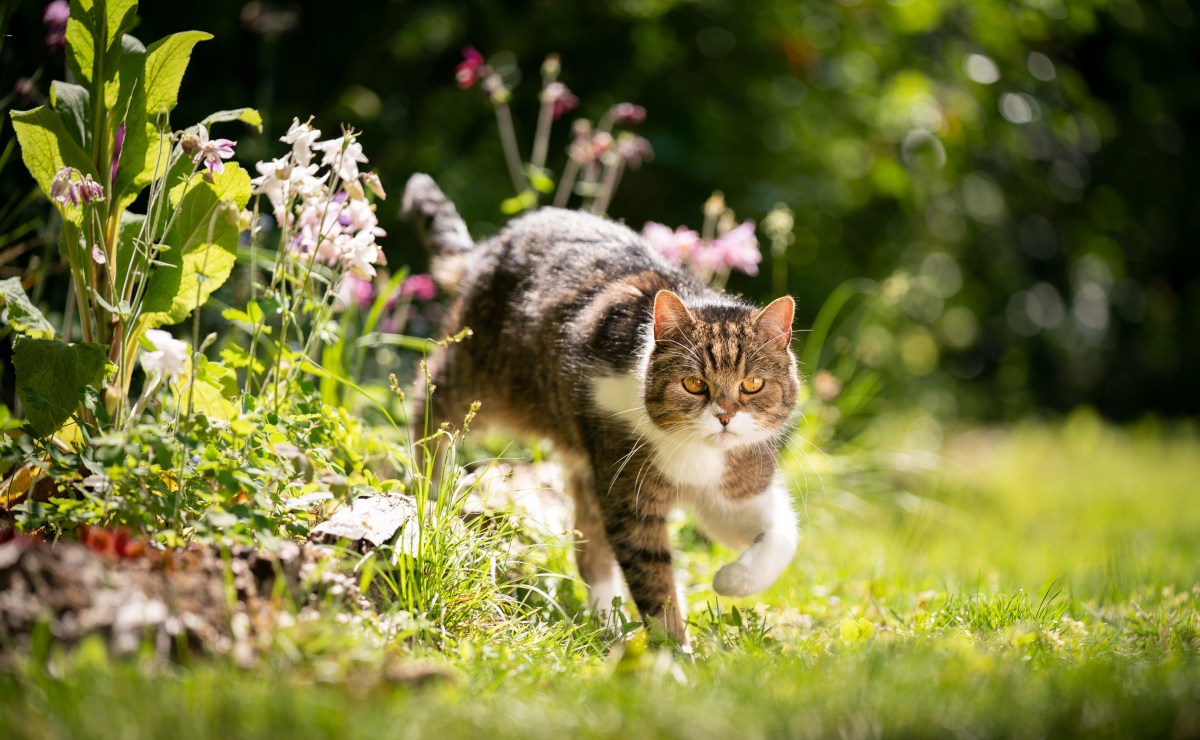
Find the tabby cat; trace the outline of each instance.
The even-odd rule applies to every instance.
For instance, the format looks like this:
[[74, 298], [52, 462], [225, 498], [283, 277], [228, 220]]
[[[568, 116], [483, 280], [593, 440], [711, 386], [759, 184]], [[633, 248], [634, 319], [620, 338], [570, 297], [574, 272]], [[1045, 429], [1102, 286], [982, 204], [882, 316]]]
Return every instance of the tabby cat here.
[[641, 237], [623, 225], [581, 212], [546, 207], [513, 221], [496, 237], [475, 245], [455, 208], [429, 176], [416, 173], [407, 184], [403, 203], [431, 250], [433, 278], [454, 296], [442, 329], [449, 335], [470, 327], [471, 338], [439, 348], [429, 359], [429, 376], [437, 391], [416, 403], [415, 428], [463, 418], [473, 401], [481, 401], [478, 419], [551, 440], [563, 462], [575, 506], [578, 568], [589, 587], [589, 605], [603, 614], [620, 594], [621, 574], [644, 620], [658, 620], [673, 637], [687, 644], [682, 600], [676, 592], [667, 526], [667, 513], [678, 504], [690, 509], [707, 535], [745, 552], [717, 572], [713, 585], [718, 594], [741, 597], [768, 588], [788, 565], [798, 544], [797, 522], [786, 489], [776, 480], [775, 445], [791, 416], [799, 384], [790, 338], [795, 301], [787, 295], [760, 309], [709, 288], [655, 254]]

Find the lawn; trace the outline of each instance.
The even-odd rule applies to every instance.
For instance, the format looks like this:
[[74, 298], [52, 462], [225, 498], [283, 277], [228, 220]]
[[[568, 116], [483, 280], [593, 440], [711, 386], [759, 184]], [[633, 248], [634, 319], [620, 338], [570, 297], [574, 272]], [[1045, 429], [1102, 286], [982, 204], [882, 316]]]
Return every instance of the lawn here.
[[[611, 736], [732, 737], [921, 735], [989, 736], [1196, 736], [1200, 726], [1200, 509], [1193, 505], [1200, 474], [1200, 440], [1190, 427], [1141, 426], [1118, 430], [1080, 412], [1063, 422], [949, 433], [940, 454], [891, 451], [882, 441], [859, 452], [795, 454], [790, 463], [805, 535], [792, 569], [762, 598], [719, 602], [706, 583], [728, 553], [706, 544], [681, 524], [697, 652], [693, 658], [634, 639], [622, 650], [582, 623], [538, 608], [445, 632], [392, 630], [345, 614], [281, 629], [257, 663], [243, 668], [226, 659], [192, 658], [164, 665], [147, 658], [110, 661], [96, 642], [66, 657], [51, 649], [0, 678], [0, 737], [175, 737]], [[552, 543], [529, 556], [565, 568], [563, 552]], [[568, 610], [578, 601], [579, 589], [562, 581]]]

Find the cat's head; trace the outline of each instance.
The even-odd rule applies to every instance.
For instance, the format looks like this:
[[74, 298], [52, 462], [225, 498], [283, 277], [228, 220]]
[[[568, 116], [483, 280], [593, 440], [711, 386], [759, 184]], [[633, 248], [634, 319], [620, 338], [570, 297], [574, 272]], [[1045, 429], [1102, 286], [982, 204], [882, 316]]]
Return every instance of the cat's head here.
[[795, 359], [789, 347], [795, 302], [789, 295], [778, 299], [762, 310], [736, 303], [700, 303], [689, 308], [677, 294], [663, 289], [655, 297], [653, 324], [653, 345], [647, 362], [644, 381], [644, 403], [649, 418], [659, 429], [719, 448], [731, 448], [766, 442], [776, 436], [784, 427], [792, 413], [799, 385]]

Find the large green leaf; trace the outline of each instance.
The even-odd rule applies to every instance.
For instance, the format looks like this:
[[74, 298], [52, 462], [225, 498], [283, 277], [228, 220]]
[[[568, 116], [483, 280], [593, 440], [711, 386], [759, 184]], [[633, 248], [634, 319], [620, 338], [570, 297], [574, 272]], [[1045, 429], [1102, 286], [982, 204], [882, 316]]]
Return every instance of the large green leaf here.
[[[117, 124], [122, 123], [126, 125], [125, 138], [117, 175], [113, 187], [113, 197], [120, 202], [123, 196], [136, 194], [150, 182], [153, 172], [153, 159], [148, 160], [149, 143], [152, 136], [157, 144], [157, 131], [145, 121], [145, 94], [143, 80], [145, 73], [146, 50], [136, 38], [127, 35], [122, 38], [122, 52], [117, 72], [113, 80], [105, 85], [105, 97], [115, 123], [108, 135], [114, 137]], [[152, 169], [146, 173], [148, 163]]]
[[34, 435], [38, 437], [48, 436], [60, 428], [80, 406], [87, 386], [98, 387], [103, 380], [106, 363], [106, 347], [98, 344], [69, 344], [56, 340], [19, 337], [14, 343], [13, 363], [15, 368], [17, 393], [25, 409], [25, 416]]
[[[103, 32], [105, 56], [103, 60], [105, 65], [120, 52], [118, 42], [136, 23], [137, 0], [72, 0], [68, 25], [66, 33], [68, 67], [78, 81], [90, 90], [96, 90], [93, 78], [95, 67], [95, 38]], [[106, 66], [104, 83], [115, 73]]]
[[196, 179], [182, 197], [178, 219], [162, 241], [171, 249], [158, 257], [165, 264], [156, 268], [148, 283], [135, 337], [146, 329], [177, 323], [206, 301], [209, 295], [226, 281], [235, 263], [238, 235], [237, 216], [248, 200], [250, 192], [250, 177], [234, 163], [226, 163], [224, 172], [214, 176], [212, 184]]
[[0, 306], [7, 309], [7, 320], [17, 332], [35, 338], [53, 338], [55, 334], [54, 328], [41, 312], [29, 299], [22, 286], [19, 278], [14, 277], [0, 281]]
[[188, 31], [170, 35], [150, 45], [146, 59], [145, 70], [146, 113], [152, 122], [160, 111], [171, 111], [176, 105], [180, 83], [189, 63], [192, 50], [196, 43], [211, 39], [212, 35], [204, 32]]
[[91, 132], [89, 125], [90, 95], [85, 87], [55, 80], [51, 85], [50, 101], [53, 107], [59, 114], [67, 131], [84, 151], [90, 146]]
[[[49, 197], [50, 185], [55, 175], [64, 166], [70, 166], [100, 181], [88, 156], [69, 134], [60, 116], [48, 107], [44, 106], [28, 111], [14, 111], [11, 115], [13, 124], [26, 166], [45, 195]], [[66, 210], [67, 218], [78, 224], [82, 216], [82, 209], [68, 206]]]

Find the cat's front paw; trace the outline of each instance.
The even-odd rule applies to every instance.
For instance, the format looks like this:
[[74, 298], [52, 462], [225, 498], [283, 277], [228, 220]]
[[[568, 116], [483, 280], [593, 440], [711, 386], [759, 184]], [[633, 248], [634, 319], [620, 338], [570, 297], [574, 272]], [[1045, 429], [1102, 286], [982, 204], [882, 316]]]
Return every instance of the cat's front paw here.
[[740, 563], [734, 562], [719, 569], [714, 578], [713, 585], [715, 591], [721, 596], [741, 597], [760, 592], [767, 584], [762, 584], [751, 569]]

